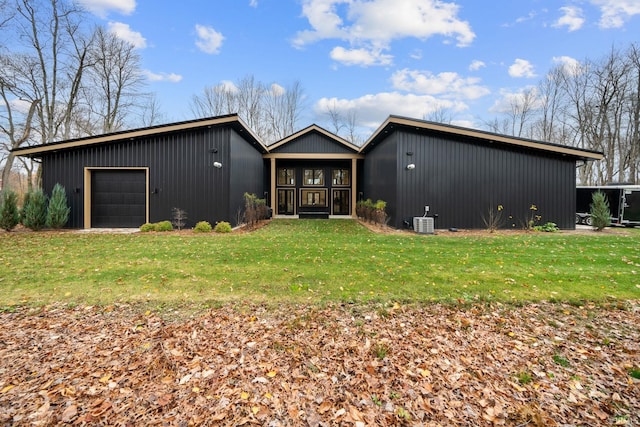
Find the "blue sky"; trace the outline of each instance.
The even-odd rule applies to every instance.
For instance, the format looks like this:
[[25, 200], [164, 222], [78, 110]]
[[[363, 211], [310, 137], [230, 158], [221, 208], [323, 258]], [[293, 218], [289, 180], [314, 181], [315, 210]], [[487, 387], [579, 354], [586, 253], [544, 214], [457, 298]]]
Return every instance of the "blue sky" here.
[[446, 109], [455, 124], [482, 128], [483, 122], [499, 115], [504, 100], [539, 82], [554, 65], [604, 57], [612, 47], [625, 48], [640, 38], [640, 0], [267, 0], [186, 0], [180, 3], [154, 0], [80, 0], [93, 14], [96, 21], [137, 46], [151, 91], [155, 92], [168, 121], [191, 120], [190, 99], [205, 87], [238, 80], [251, 74], [260, 82], [286, 87], [298, 80], [304, 90], [306, 111], [300, 123], [301, 128], [314, 123], [325, 126], [327, 105], [342, 111], [355, 109], [360, 125], [376, 128], [389, 114], [425, 118], [437, 108]]

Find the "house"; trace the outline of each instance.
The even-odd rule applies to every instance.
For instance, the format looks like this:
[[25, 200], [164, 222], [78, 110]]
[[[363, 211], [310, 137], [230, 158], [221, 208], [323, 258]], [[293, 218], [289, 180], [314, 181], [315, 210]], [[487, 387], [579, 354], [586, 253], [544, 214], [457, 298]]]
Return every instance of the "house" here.
[[42, 164], [43, 190], [49, 194], [56, 182], [65, 187], [71, 211], [68, 228], [137, 227], [144, 223], [170, 219], [172, 207], [187, 211], [189, 227], [199, 221], [228, 221], [235, 225], [240, 222], [244, 193], [253, 193], [266, 199], [276, 217], [309, 218], [354, 217], [357, 202], [366, 198], [386, 200], [390, 226], [402, 229], [413, 217], [425, 215], [425, 207], [429, 206], [428, 215], [437, 215], [437, 228], [485, 228], [484, 216], [501, 205], [507, 222], [524, 221], [535, 213], [544, 222], [551, 221], [566, 229], [574, 228], [576, 168], [585, 162], [602, 159], [603, 153], [391, 115], [362, 146], [357, 146], [314, 124], [267, 147], [236, 114], [232, 114], [15, 149], [15, 155], [37, 158]]

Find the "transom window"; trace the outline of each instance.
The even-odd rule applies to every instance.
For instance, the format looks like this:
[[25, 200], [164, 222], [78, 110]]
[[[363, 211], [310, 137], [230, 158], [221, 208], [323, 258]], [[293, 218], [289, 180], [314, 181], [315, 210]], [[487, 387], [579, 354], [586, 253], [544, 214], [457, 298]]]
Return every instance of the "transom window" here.
[[333, 185], [340, 186], [344, 185], [345, 186], [350, 185], [350, 170], [346, 169], [333, 169], [332, 174], [332, 179]]
[[317, 169], [304, 169], [304, 185], [311, 186], [319, 186], [324, 185], [324, 173], [323, 169]]
[[278, 168], [277, 177], [277, 185], [282, 186], [295, 185], [295, 169], [289, 168]]

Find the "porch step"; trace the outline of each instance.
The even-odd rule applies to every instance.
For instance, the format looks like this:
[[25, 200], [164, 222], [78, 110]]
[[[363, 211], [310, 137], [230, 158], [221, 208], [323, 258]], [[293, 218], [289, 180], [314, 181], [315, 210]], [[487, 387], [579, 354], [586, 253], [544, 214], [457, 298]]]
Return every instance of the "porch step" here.
[[299, 219], [329, 219], [329, 212], [300, 212], [298, 213]]

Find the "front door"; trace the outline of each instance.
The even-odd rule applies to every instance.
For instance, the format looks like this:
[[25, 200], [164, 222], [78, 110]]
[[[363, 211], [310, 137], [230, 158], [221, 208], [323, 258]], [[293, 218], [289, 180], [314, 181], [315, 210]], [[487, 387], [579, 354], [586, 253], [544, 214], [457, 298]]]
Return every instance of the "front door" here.
[[277, 215], [295, 215], [295, 189], [278, 189], [277, 192], [278, 204]]
[[332, 192], [332, 203], [333, 215], [350, 215], [350, 190], [346, 189], [334, 189]]

